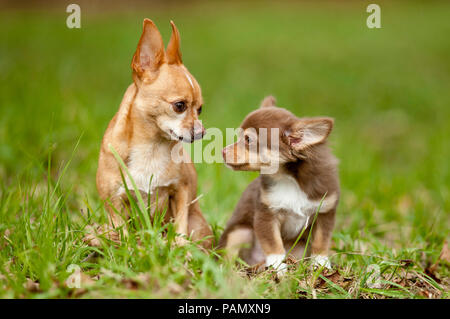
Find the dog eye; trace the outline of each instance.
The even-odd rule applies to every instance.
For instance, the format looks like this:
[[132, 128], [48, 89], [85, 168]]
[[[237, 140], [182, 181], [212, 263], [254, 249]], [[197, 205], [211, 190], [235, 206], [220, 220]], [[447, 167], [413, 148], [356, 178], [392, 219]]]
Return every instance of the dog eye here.
[[186, 108], [186, 103], [183, 101], [179, 101], [174, 103], [173, 104], [173, 108], [175, 112], [180, 113], [184, 112], [185, 111], [187, 107]]
[[244, 138], [245, 138], [245, 142], [248, 146], [249, 143], [250, 145], [251, 139], [249, 135], [245, 135]]
[[198, 115], [200, 115], [202, 111], [202, 106], [200, 106], [197, 111], [198, 113]]

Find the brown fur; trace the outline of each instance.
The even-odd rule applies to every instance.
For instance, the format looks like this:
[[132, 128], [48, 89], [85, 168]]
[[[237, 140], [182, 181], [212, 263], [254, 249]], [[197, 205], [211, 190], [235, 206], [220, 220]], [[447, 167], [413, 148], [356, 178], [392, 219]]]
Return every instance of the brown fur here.
[[[185, 161], [177, 164], [170, 156], [175, 147], [180, 148], [180, 140], [190, 142], [204, 135], [204, 130], [197, 118], [203, 103], [200, 86], [182, 63], [179, 47], [179, 33], [172, 21], [172, 36], [166, 52], [159, 32], [152, 20], [144, 19], [143, 32], [132, 60], [133, 78], [134, 82], [128, 87], [118, 111], [109, 124], [102, 141], [97, 172], [97, 188], [101, 199], [110, 203], [106, 205], [110, 215], [110, 221], [113, 227], [122, 226], [124, 221], [115, 213], [114, 209], [126, 214], [128, 205], [118, 164], [109, 147], [113, 147], [137, 179], [142, 178], [140, 192], [147, 198], [144, 182], [150, 181], [150, 173], [158, 175], [151, 195], [152, 201], [158, 192], [160, 208], [168, 203], [167, 217], [175, 221], [177, 233], [187, 236], [192, 236], [192, 240], [199, 240], [209, 236], [201, 245], [211, 248], [212, 242], [212, 232], [201, 212], [197, 199], [197, 176], [195, 168], [186, 152], [181, 147], [181, 155]], [[186, 107], [183, 112], [176, 111], [176, 103], [182, 101]], [[177, 237], [179, 243], [183, 243], [183, 238]], [[132, 188], [131, 183], [127, 182], [128, 188]]]
[[[304, 118], [300, 119], [287, 110], [275, 106], [275, 98], [267, 97], [262, 103], [261, 108], [249, 114], [244, 120], [241, 126], [244, 132], [240, 140], [234, 144], [227, 146], [223, 152], [225, 163], [234, 170], [259, 170], [265, 165], [261, 163], [248, 163], [249, 153], [249, 145], [246, 141], [245, 137], [247, 129], [272, 128], [280, 128], [279, 145], [279, 152], [273, 155], [280, 160], [279, 172], [272, 174], [262, 174], [251, 183], [244, 192], [219, 241], [219, 247], [227, 250], [238, 251], [240, 255], [247, 263], [252, 264], [261, 263], [268, 255], [277, 254], [286, 254], [303, 228], [299, 228], [294, 234], [285, 231], [286, 223], [292, 223], [292, 219], [287, 219], [294, 213], [286, 209], [278, 209], [272, 208], [270, 193], [280, 182], [280, 176], [286, 179], [295, 181], [300, 189], [307, 197], [307, 201], [318, 202], [326, 195], [313, 228], [312, 241], [309, 253], [316, 255], [327, 256], [330, 247], [331, 235], [334, 226], [335, 214], [340, 191], [337, 170], [337, 161], [326, 144], [326, 139], [332, 128], [333, 120], [329, 118]], [[292, 251], [292, 255], [297, 258], [301, 257], [304, 249], [305, 239], [309, 232], [313, 218], [309, 218], [303, 237]], [[309, 211], [309, 215], [313, 217], [316, 211]], [[269, 139], [268, 147], [274, 142]], [[238, 152], [245, 155], [238, 156]], [[231, 244], [229, 238], [233, 239]]]

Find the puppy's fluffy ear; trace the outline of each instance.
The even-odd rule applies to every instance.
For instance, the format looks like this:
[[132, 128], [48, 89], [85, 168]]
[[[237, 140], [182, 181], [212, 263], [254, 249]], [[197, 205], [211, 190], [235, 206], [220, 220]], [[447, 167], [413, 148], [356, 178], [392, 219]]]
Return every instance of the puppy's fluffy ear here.
[[299, 152], [306, 149], [311, 146], [324, 142], [330, 133], [332, 129], [335, 121], [331, 118], [325, 117], [321, 117], [319, 118], [301, 119], [295, 124], [287, 134], [288, 139], [290, 147], [295, 151]]
[[135, 53], [133, 57], [131, 66], [134, 72], [140, 77], [147, 72], [156, 72], [164, 61], [165, 56], [164, 51], [164, 46], [162, 38], [155, 24], [150, 19], [144, 19], [143, 26], [143, 31], [141, 36]]
[[169, 64], [182, 64], [181, 54], [180, 49], [180, 37], [179, 32], [173, 21], [170, 21], [172, 28], [172, 33], [171, 38], [167, 47], [166, 52], [167, 59]]
[[262, 108], [267, 107], [276, 106], [276, 99], [272, 96], [266, 96], [261, 103], [260, 107]]

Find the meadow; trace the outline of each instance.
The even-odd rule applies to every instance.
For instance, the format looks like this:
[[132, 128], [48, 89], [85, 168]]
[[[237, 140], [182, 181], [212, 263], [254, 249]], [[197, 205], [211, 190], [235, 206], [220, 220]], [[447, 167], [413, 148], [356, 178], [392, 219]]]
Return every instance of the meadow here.
[[[63, 5], [4, 9], [0, 16], [0, 298], [449, 298], [450, 275], [448, 247], [450, 214], [450, 19], [450, 3], [442, 1], [379, 2], [382, 9], [382, 29], [369, 29], [366, 25], [368, 1], [335, 2], [262, 2], [264, 3], [211, 2], [136, 5], [102, 8], [102, 2], [82, 6], [82, 29], [68, 29], [65, 24], [67, 14]], [[105, 239], [99, 248], [89, 247], [81, 240], [91, 224], [105, 222], [106, 213], [94, 187], [100, 141], [108, 123], [118, 109], [123, 94], [132, 80], [130, 64], [146, 16], [156, 22], [166, 43], [170, 35], [170, 19], [174, 20], [180, 30], [184, 63], [202, 86], [204, 102], [202, 118], [205, 128], [237, 128], [245, 115], [257, 107], [265, 95], [273, 94], [281, 105], [299, 116], [330, 116], [335, 118], [335, 127], [330, 137], [330, 145], [338, 158], [342, 192], [333, 239], [332, 256], [333, 270], [313, 269], [308, 259], [293, 263], [287, 275], [278, 280], [270, 270], [256, 274], [243, 265], [227, 262], [213, 251], [205, 253], [194, 244], [175, 248], [172, 226], [147, 225], [138, 210], [130, 222], [130, 236], [118, 245]], [[257, 174], [231, 171], [221, 163], [197, 163], [201, 208], [218, 239], [244, 188]], [[81, 288], [70, 288], [73, 271], [79, 274]], [[380, 279], [376, 284], [371, 284], [374, 274]]]

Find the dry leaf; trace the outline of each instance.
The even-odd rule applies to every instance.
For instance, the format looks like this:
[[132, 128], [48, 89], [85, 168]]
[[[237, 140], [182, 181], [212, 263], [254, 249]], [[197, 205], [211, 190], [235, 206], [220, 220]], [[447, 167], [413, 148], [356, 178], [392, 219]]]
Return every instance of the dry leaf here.
[[439, 260], [446, 261], [444, 262], [450, 263], [450, 251], [448, 247], [448, 243], [445, 239], [441, 253], [439, 257]]
[[416, 276], [415, 280], [413, 285], [410, 286], [415, 287], [419, 290], [419, 294], [427, 298], [440, 298], [441, 296], [441, 292], [435, 287], [426, 281], [424, 277], [418, 273], [414, 272]]
[[[344, 279], [344, 277], [340, 274], [338, 270], [332, 271], [330, 271], [326, 269], [325, 269], [321, 272], [322, 276], [334, 283], [340, 286], [343, 286], [344, 281], [349, 281]], [[323, 278], [319, 277], [315, 283], [314, 287], [317, 288], [325, 288], [327, 285], [327, 283]]]
[[140, 284], [138, 281], [132, 278], [125, 278], [121, 281], [127, 290], [128, 289], [133, 290], [137, 290], [139, 288]]
[[168, 284], [167, 287], [170, 293], [176, 295], [181, 294], [179, 293], [183, 292], [183, 287], [176, 283], [172, 282]]
[[88, 275], [84, 273], [81, 273], [81, 287], [89, 287], [95, 284], [95, 281]]
[[425, 273], [438, 283], [440, 284], [441, 280], [438, 276], [436, 272], [438, 266], [441, 261], [445, 262], [450, 263], [450, 252], [448, 246], [448, 242], [445, 240], [439, 257], [436, 262], [432, 265], [430, 266], [425, 268]]
[[408, 267], [413, 264], [414, 264], [414, 261], [409, 259], [403, 259], [405, 260], [400, 260], [401, 265], [404, 267]]
[[142, 273], [134, 277], [130, 278], [123, 278], [121, 282], [124, 284], [127, 289], [136, 290], [140, 288], [141, 287], [148, 287], [150, 281], [150, 277], [148, 274]]
[[158, 289], [160, 288], [158, 283], [147, 273], [139, 273], [137, 276], [125, 278], [121, 279], [121, 283], [124, 284], [127, 289], [135, 290], [142, 289], [149, 289], [150, 287], [153, 289]]
[[437, 282], [438, 284], [442, 282], [441, 281], [439, 277], [438, 277], [436, 273], [437, 263], [429, 267], [425, 268], [424, 273], [430, 277], [436, 282]]
[[249, 267], [245, 268], [246, 275], [251, 278], [252, 277], [263, 271], [265, 268], [265, 263], [263, 262], [261, 262], [259, 263]]
[[40, 286], [39, 282], [34, 281], [28, 278], [24, 286], [29, 292], [40, 292]]

